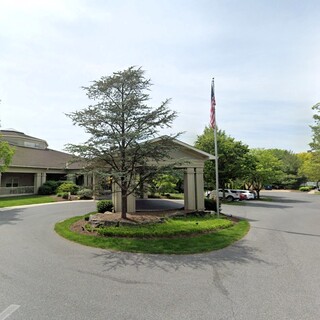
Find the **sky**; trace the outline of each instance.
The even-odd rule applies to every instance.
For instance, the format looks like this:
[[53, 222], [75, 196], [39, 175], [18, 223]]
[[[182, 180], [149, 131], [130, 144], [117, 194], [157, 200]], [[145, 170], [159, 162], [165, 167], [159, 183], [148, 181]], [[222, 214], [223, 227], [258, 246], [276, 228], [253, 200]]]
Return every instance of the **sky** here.
[[141, 67], [153, 82], [150, 105], [156, 107], [167, 98], [171, 98], [170, 109], [177, 111], [178, 116], [173, 125], [172, 132], [184, 132], [180, 140], [192, 145], [209, 124], [211, 79], [215, 77], [216, 116], [218, 128], [252, 148], [276, 148], [299, 152], [307, 151], [312, 138], [312, 106], [320, 101], [320, 1], [313, 0], [126, 0], [0, 0], [0, 111], [1, 129], [14, 129], [47, 141], [49, 148], [62, 151], [67, 143], [83, 143], [88, 138], [83, 129], [73, 125], [67, 114], [84, 108], [90, 104], [82, 87], [90, 85], [92, 81], [132, 66]]

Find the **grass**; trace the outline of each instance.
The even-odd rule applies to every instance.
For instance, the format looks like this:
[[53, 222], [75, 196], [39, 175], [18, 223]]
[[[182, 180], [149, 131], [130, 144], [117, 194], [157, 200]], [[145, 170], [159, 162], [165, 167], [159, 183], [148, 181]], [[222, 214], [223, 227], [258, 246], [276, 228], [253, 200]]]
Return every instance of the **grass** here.
[[55, 202], [54, 198], [53, 198], [49, 196], [33, 195], [29, 195], [31, 196], [24, 196], [8, 197], [0, 198], [0, 208], [16, 206], [28, 205]]
[[168, 219], [163, 223], [158, 223], [146, 226], [147, 225], [133, 226], [125, 226], [117, 227], [113, 226], [109, 227], [99, 228], [98, 233], [103, 236], [124, 237], [147, 238], [157, 238], [170, 237], [182, 235], [187, 235], [208, 232], [230, 227], [234, 224], [231, 221], [226, 219], [217, 219], [211, 216], [201, 218], [197, 217]]
[[[77, 216], [58, 223], [55, 226], [55, 231], [60, 235], [72, 241], [85, 245], [105, 249], [109, 249], [117, 251], [134, 252], [154, 254], [191, 254], [211, 251], [220, 249], [229, 245], [245, 236], [249, 229], [249, 224], [247, 221], [243, 220], [233, 225], [221, 230], [215, 231], [211, 233], [201, 234], [197, 236], [187, 236], [175, 238], [149, 238], [145, 239], [137, 238], [105, 237], [81, 234], [71, 231], [70, 228], [73, 223], [84, 218], [84, 216]], [[216, 219], [217, 221], [222, 219]]]

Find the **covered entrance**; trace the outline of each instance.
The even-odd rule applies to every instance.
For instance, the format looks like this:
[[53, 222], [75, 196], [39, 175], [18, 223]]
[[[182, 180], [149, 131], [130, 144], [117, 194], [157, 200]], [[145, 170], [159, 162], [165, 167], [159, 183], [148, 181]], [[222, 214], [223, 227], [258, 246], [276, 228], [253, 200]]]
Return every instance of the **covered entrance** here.
[[[173, 150], [170, 154], [168, 160], [164, 160], [161, 165], [171, 162], [175, 164], [178, 160], [181, 165], [176, 165], [175, 168], [184, 170], [184, 206], [185, 210], [197, 210], [199, 211], [204, 210], [204, 185], [203, 170], [205, 161], [216, 159], [213, 155], [197, 149], [189, 145], [178, 140], [174, 140]], [[121, 212], [121, 193], [119, 187], [115, 184], [113, 184], [112, 200], [114, 205], [115, 212]], [[128, 197], [127, 204], [128, 212], [136, 212], [136, 198], [133, 194]]]

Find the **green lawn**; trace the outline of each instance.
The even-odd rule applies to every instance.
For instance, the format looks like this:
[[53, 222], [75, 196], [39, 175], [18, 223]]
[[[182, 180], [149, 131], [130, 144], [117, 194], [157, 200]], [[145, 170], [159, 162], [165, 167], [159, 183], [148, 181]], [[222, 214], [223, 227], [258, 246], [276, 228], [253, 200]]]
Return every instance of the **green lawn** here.
[[[217, 225], [220, 225], [224, 228], [212, 232], [203, 234], [209, 223], [202, 218], [198, 218], [198, 226], [193, 217], [190, 223], [197, 226], [198, 230], [205, 226], [203, 230], [199, 231], [199, 235], [195, 236], [194, 234], [188, 236], [184, 235], [179, 237], [169, 238], [164, 238], [159, 236], [155, 238], [106, 237], [80, 234], [70, 230], [70, 226], [75, 222], [84, 218], [84, 216], [79, 216], [57, 223], [55, 227], [56, 232], [62, 236], [72, 241], [85, 245], [105, 249], [109, 249], [119, 251], [147, 253], [158, 254], [189, 254], [207, 252], [223, 248], [229, 245], [245, 236], [249, 229], [249, 223], [243, 220], [235, 224], [230, 223], [230, 221], [225, 219], [214, 219]], [[186, 225], [189, 218], [186, 218]], [[173, 235], [177, 236], [178, 232]], [[160, 234], [162, 233], [158, 230]]]
[[50, 197], [50, 196], [30, 195], [31, 196], [26, 196], [8, 197], [0, 198], [0, 208], [16, 206], [28, 205], [46, 203], [55, 202], [54, 198]]
[[118, 227], [112, 226], [97, 229], [100, 236], [123, 237], [148, 238], [160, 238], [203, 233], [231, 227], [233, 224], [230, 220], [224, 219], [217, 219], [213, 216], [208, 216], [206, 217], [195, 217], [181, 218], [169, 219], [161, 223], [157, 223], [148, 225], [132, 226], [124, 226]]

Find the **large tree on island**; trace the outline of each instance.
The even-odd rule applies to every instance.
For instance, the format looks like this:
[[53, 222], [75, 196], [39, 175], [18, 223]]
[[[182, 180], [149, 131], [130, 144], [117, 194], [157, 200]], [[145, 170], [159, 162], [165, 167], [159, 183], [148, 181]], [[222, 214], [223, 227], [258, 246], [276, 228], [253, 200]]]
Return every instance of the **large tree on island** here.
[[[77, 158], [86, 162], [87, 167], [108, 173], [121, 190], [122, 218], [126, 218], [127, 208], [127, 197], [134, 192], [146, 181], [168, 168], [161, 161], [169, 157], [169, 153], [172, 148], [172, 141], [180, 134], [159, 136], [160, 129], [171, 127], [173, 120], [177, 117], [177, 113], [168, 108], [169, 99], [164, 100], [159, 107], [153, 108], [146, 104], [150, 99], [149, 93], [151, 85], [150, 79], [145, 78], [144, 72], [141, 68], [129, 67], [128, 69], [114, 73], [110, 76], [101, 77], [100, 80], [94, 81], [90, 87], [83, 87], [87, 95], [95, 103], [79, 111], [66, 115], [72, 119], [73, 124], [84, 128], [90, 136], [86, 142], [79, 145], [70, 144], [65, 148]], [[139, 179], [135, 176], [139, 171]]]

